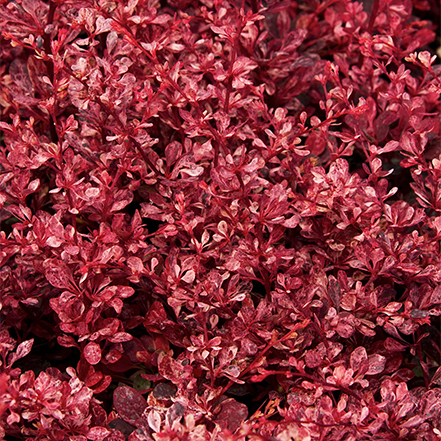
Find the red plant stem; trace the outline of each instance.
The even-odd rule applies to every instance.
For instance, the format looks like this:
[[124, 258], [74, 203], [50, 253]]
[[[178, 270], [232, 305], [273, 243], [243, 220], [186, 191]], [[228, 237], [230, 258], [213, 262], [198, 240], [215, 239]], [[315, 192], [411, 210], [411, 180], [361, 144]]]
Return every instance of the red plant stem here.
[[229, 109], [229, 102], [232, 88], [233, 76], [233, 69], [237, 56], [237, 50], [241, 33], [242, 31], [242, 26], [237, 32], [234, 37], [234, 41], [232, 47], [232, 51], [231, 56], [228, 73], [228, 80], [226, 90], [226, 94], [224, 106], [224, 112], [228, 115]]
[[[54, 1], [51, 0], [50, 2], [46, 26], [52, 25], [56, 9], [56, 5]], [[44, 48], [47, 55], [51, 54], [51, 39], [50, 34], [46, 34], [44, 38]], [[50, 80], [53, 81], [54, 69], [53, 60], [52, 62], [50, 59], [45, 62]]]
[[[57, 143], [59, 138], [56, 128], [56, 121], [55, 110], [56, 102], [54, 101], [53, 107], [54, 111], [50, 113], [49, 120], [50, 118], [49, 125], [50, 137], [53, 143]], [[49, 10], [47, 20], [47, 26], [52, 25], [56, 9], [56, 5], [54, 1], [50, 1]], [[52, 60], [48, 59], [45, 63], [50, 81], [54, 86], [54, 64]], [[49, 33], [44, 36], [44, 48], [47, 55], [51, 54], [51, 37]], [[55, 100], [56, 95], [56, 91], [53, 87], [52, 93]]]
[[265, 376], [272, 375], [284, 375], [288, 378], [295, 377], [304, 378], [310, 380], [311, 382], [318, 383], [323, 386], [337, 390], [339, 390], [346, 394], [351, 396], [359, 400], [363, 401], [363, 399], [355, 392], [343, 386], [327, 382], [312, 375], [308, 374], [304, 372], [280, 371], [265, 371]]
[[[297, 330], [305, 328], [311, 321], [307, 319], [302, 322], [297, 323], [293, 329], [285, 335], [279, 339], [274, 341], [272, 340], [267, 344], [266, 348], [262, 350], [259, 355], [257, 355], [253, 362], [246, 368], [242, 371], [238, 378], [242, 377], [256, 366], [262, 359], [267, 352], [273, 347], [277, 344], [282, 342], [290, 338], [292, 334], [294, 334]], [[218, 397], [222, 396], [234, 383], [231, 379], [228, 383], [221, 391], [218, 395]]]
[[[381, 0], [374, 0], [374, 2], [370, 15], [367, 32], [372, 35], [372, 32], [378, 12], [380, 1]], [[364, 55], [360, 53], [360, 57], [358, 63], [358, 67], [361, 68], [363, 64], [364, 56]]]
[[367, 31], [370, 33], [372, 33], [373, 28], [378, 12], [380, 1], [381, 0], [374, 0], [374, 3], [371, 12]]

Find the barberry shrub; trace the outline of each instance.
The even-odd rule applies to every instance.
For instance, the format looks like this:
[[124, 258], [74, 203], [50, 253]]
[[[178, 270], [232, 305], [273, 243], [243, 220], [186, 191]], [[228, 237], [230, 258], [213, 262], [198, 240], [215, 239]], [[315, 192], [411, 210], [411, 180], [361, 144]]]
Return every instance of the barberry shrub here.
[[0, 0], [0, 224], [0, 439], [51, 441], [178, 441], [403, 440], [434, 441], [441, 438], [441, 171], [440, 116], [441, 69], [435, 55], [439, 4], [434, 0], [299, 0]]

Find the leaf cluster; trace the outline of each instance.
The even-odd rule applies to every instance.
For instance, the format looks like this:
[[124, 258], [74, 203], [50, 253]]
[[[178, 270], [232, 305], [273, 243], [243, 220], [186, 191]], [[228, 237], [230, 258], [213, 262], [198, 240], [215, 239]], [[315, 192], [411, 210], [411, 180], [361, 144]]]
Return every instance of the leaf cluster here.
[[317, 440], [324, 441], [403, 440], [434, 441], [441, 436], [441, 246], [441, 171], [440, 116], [441, 70], [434, 54], [439, 6], [432, 0], [355, 1], [351, 0], [278, 1], [242, 0], [0, 0], [0, 439], [51, 441]]

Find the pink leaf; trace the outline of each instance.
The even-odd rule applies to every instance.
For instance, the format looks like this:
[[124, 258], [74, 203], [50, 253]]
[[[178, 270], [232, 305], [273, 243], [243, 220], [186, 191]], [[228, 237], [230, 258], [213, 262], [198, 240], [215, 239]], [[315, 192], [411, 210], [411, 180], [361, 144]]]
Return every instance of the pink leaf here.
[[183, 370], [183, 366], [179, 362], [175, 360], [171, 357], [166, 354], [161, 360], [158, 365], [158, 369], [160, 374], [165, 378], [171, 381], [175, 384], [179, 384], [181, 381]]
[[118, 343], [127, 342], [131, 340], [132, 340], [133, 336], [130, 334], [123, 332], [118, 332], [107, 339], [113, 343]]
[[34, 339], [30, 339], [19, 344], [16, 350], [16, 360], [23, 358], [30, 352], [34, 342]]
[[112, 206], [110, 211], [113, 213], [117, 211], [119, 211], [123, 209], [132, 202], [133, 198], [133, 193], [127, 190], [120, 190], [116, 193], [115, 197], [115, 201]]
[[149, 413], [147, 417], [148, 423], [151, 429], [156, 433], [160, 431], [161, 425], [161, 417], [159, 413], [153, 409], [149, 412]]
[[58, 248], [60, 245], [64, 243], [64, 239], [61, 239], [54, 236], [50, 236], [46, 241], [46, 244], [51, 247], [54, 248]]
[[196, 177], [201, 175], [204, 171], [204, 168], [200, 166], [190, 165], [190, 167], [188, 168], [183, 168], [179, 171], [182, 173], [185, 173], [192, 177]]
[[123, 301], [119, 298], [114, 298], [107, 302], [107, 304], [112, 307], [113, 307], [116, 313], [119, 314], [120, 314], [124, 305]]
[[96, 426], [97, 427], [93, 427], [88, 431], [87, 436], [87, 438], [93, 441], [100, 441], [104, 440], [105, 437], [111, 433], [109, 430], [104, 427]]
[[72, 336], [65, 335], [61, 335], [57, 337], [58, 344], [61, 346], [66, 347], [75, 347], [79, 349], [80, 348]]
[[95, 365], [99, 363], [101, 359], [101, 349], [100, 347], [97, 343], [93, 342], [89, 342], [85, 347], [83, 352], [84, 356], [88, 363], [92, 364], [90, 365]]
[[181, 280], [187, 283], [191, 284], [195, 279], [195, 271], [193, 270], [189, 270], [184, 273], [184, 274], [181, 278]]
[[297, 215], [295, 215], [285, 220], [282, 224], [284, 227], [289, 228], [295, 228], [298, 224], [300, 220], [299, 216]]
[[365, 348], [360, 346], [355, 349], [352, 353], [350, 357], [350, 366], [353, 371], [356, 372], [362, 364], [363, 362], [368, 360], [368, 358], [367, 353]]
[[11, 412], [9, 416], [8, 416], [6, 420], [7, 424], [11, 426], [16, 423], [19, 423], [20, 421], [20, 415], [16, 413], [11, 410]]
[[118, 292], [118, 297], [123, 298], [127, 298], [133, 295], [135, 291], [132, 287], [124, 286], [118, 286], [117, 289], [118, 287], [117, 294]]
[[369, 368], [367, 372], [366, 371], [366, 375], [375, 375], [381, 373], [384, 369], [387, 361], [386, 357], [382, 356], [378, 354], [373, 354], [368, 357], [369, 364]]
[[339, 321], [337, 325], [336, 330], [339, 335], [344, 338], [348, 338], [352, 336], [353, 335], [355, 331], [354, 327], [350, 324], [346, 322], [341, 320], [342, 321]]
[[70, 269], [63, 263], [55, 259], [49, 259], [43, 262], [43, 266], [45, 270], [45, 274], [46, 278], [52, 286], [62, 289], [66, 289], [70, 287], [70, 283], [72, 280], [72, 275]]
[[141, 274], [145, 271], [142, 260], [140, 258], [133, 256], [132, 256], [127, 259], [127, 265], [135, 275], [139, 276]]
[[378, 149], [378, 153], [384, 154], [382, 153], [388, 153], [397, 150], [399, 147], [399, 145], [398, 141], [390, 141], [382, 148]]
[[151, 203], [141, 203], [141, 216], [144, 217], [150, 218], [156, 220], [163, 220], [164, 215], [164, 211]]
[[424, 416], [419, 415], [415, 415], [403, 423], [400, 427], [407, 428], [416, 427], [414, 426], [420, 425], [425, 420]]
[[[106, 437], [105, 441], [126, 441], [126, 437], [120, 430], [116, 430], [114, 429], [112, 430], [111, 430], [109, 435]], [[133, 432], [130, 432], [126, 435], [128, 436]], [[115, 421], [114, 419], [112, 422]], [[109, 426], [110, 428], [110, 423]]]

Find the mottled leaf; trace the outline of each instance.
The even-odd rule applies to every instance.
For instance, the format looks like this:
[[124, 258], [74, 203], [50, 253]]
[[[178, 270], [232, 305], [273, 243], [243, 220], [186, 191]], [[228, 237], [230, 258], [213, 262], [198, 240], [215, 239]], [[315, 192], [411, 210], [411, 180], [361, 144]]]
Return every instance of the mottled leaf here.
[[97, 427], [93, 427], [88, 431], [87, 436], [88, 439], [94, 441], [103, 441], [106, 436], [110, 434], [110, 431], [104, 427], [103, 427], [95, 426]]
[[19, 344], [16, 350], [16, 360], [20, 359], [28, 355], [32, 348], [34, 342], [34, 338], [29, 340], [23, 341], [23, 342]]
[[384, 370], [386, 363], [387, 359], [383, 356], [378, 354], [373, 354], [368, 357], [369, 367], [368, 372], [367, 370], [366, 375], [375, 375], [380, 373]]
[[113, 396], [113, 402], [114, 406], [120, 417], [130, 424], [134, 424], [137, 419], [141, 417], [144, 411], [147, 406], [147, 403], [145, 399], [139, 392], [132, 388], [127, 386], [120, 386], [115, 389]]
[[229, 398], [220, 404], [220, 411], [213, 417], [213, 421], [217, 423], [222, 429], [227, 429], [234, 433], [248, 415], [248, 409], [246, 405], [238, 402], [234, 398]]
[[68, 267], [63, 263], [55, 259], [48, 259], [42, 264], [45, 270], [45, 274], [46, 278], [52, 286], [62, 289], [66, 289], [70, 287], [70, 283], [72, 279], [72, 274]]
[[101, 349], [100, 347], [97, 343], [93, 342], [89, 342], [85, 347], [83, 351], [84, 356], [85, 358], [91, 365], [95, 365], [99, 363], [101, 359]]
[[154, 432], [159, 432], [161, 427], [161, 417], [159, 413], [153, 409], [148, 413], [147, 418], [147, 420], [150, 427]]

